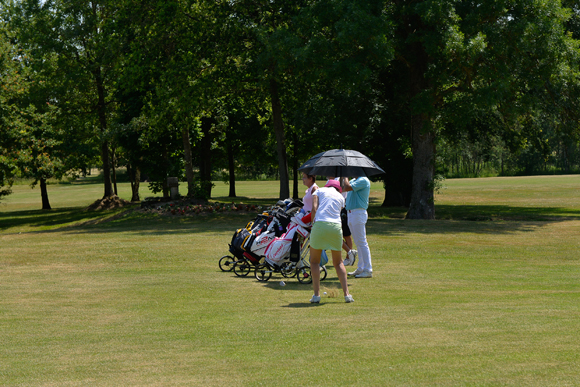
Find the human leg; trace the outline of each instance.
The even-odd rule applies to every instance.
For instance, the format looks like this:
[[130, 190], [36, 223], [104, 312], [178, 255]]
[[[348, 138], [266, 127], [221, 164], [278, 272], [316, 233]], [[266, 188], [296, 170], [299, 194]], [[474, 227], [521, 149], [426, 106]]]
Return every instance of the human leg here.
[[333, 264], [340, 282], [343, 290], [344, 296], [347, 296], [349, 293], [347, 281], [347, 277], [346, 270], [343, 263], [341, 255], [341, 251], [337, 251], [331, 250], [332, 254]]
[[359, 257], [359, 262], [357, 271], [363, 272], [364, 271], [372, 273], [372, 265], [370, 249], [366, 237], [366, 224], [368, 217], [366, 210], [356, 210], [349, 213], [349, 225], [355, 245], [356, 244]]
[[350, 229], [348, 225], [348, 220], [347, 211], [343, 209], [341, 216], [343, 236], [343, 244], [342, 246], [346, 253], [346, 257], [342, 263], [346, 266], [352, 266], [356, 261], [357, 255], [357, 251], [353, 249], [353, 242]]
[[312, 281], [314, 296], [320, 297], [320, 263], [322, 250], [310, 247], [310, 262], [311, 268]]

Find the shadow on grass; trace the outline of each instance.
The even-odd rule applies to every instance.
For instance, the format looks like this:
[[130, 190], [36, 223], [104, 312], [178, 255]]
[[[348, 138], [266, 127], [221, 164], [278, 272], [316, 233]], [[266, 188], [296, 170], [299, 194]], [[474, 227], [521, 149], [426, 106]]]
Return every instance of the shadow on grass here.
[[[567, 220], [580, 219], [580, 209], [563, 208], [555, 207], [517, 207], [498, 205], [435, 205], [436, 220], [457, 220], [480, 221], [496, 221], [500, 220], [511, 221], [562, 221]], [[370, 218], [387, 218], [404, 219], [407, 209], [402, 207], [384, 207], [377, 206], [369, 208], [369, 214]]]
[[71, 208], [64, 208], [53, 210], [16, 211], [12, 212], [0, 213], [0, 231], [4, 231], [12, 228], [17, 229], [22, 227], [26, 227], [30, 229], [42, 231], [47, 229], [63, 227], [99, 220], [113, 216], [121, 212], [121, 209], [106, 212], [86, 211], [85, 208], [73, 207]]
[[324, 302], [318, 303], [314, 303], [306, 302], [304, 303], [291, 303], [281, 307], [290, 308], [303, 308], [320, 307], [326, 304]]
[[[163, 216], [137, 211], [137, 207], [125, 208], [109, 211], [86, 211], [85, 208], [76, 207], [46, 211], [41, 210], [0, 213], [0, 233], [68, 231], [76, 233], [95, 233], [134, 232], [140, 234], [160, 235], [193, 233], [200, 232], [233, 233], [236, 229], [244, 227], [257, 214], [249, 213], [228, 213], [204, 214], [193, 216]], [[406, 208], [370, 207], [369, 212], [370, 217], [367, 227], [367, 234], [372, 235], [398, 235], [406, 233], [424, 233], [428, 234], [451, 233], [506, 234], [520, 231], [533, 231], [549, 222], [558, 222], [580, 219], [580, 210], [553, 207], [539, 208], [496, 206], [456, 206], [445, 205], [436, 207], [437, 219], [433, 221], [413, 220], [403, 220]], [[271, 200], [254, 200], [247, 203], [258, 204], [271, 204]]]

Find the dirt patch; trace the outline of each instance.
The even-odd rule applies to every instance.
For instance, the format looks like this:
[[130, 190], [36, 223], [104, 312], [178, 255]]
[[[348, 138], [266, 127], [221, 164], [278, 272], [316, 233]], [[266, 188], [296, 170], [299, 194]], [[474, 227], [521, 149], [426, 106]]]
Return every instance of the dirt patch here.
[[264, 210], [263, 206], [240, 203], [227, 203], [200, 201], [193, 199], [182, 199], [167, 202], [151, 201], [142, 203], [141, 207], [138, 211], [166, 216], [177, 215], [185, 216], [204, 215], [215, 213], [260, 213]]
[[96, 201], [87, 208], [87, 210], [92, 211], [105, 210], [109, 210], [124, 207], [130, 205], [132, 203], [117, 196], [111, 196]]

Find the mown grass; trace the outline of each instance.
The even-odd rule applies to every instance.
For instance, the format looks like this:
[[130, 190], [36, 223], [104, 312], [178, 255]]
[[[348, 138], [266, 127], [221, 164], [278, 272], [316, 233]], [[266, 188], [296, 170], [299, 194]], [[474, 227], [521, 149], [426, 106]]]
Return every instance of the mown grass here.
[[[99, 217], [112, 214], [83, 215], [82, 208], [56, 210], [61, 219], [50, 225], [43, 211], [11, 210], [9, 202], [0, 215], [0, 223], [19, 215], [22, 221], [0, 231], [0, 385], [203, 386], [257, 386], [261, 385], [354, 386], [574, 386], [580, 379], [579, 267], [580, 225], [572, 191], [562, 180], [514, 178], [512, 194], [506, 179], [450, 180], [438, 198], [437, 213], [450, 213], [449, 219], [411, 221], [395, 218], [397, 209], [372, 208], [375, 213], [367, 225], [376, 276], [369, 280], [348, 280], [356, 303], [345, 304], [339, 292], [339, 282], [331, 269], [322, 289], [328, 293], [319, 306], [307, 303], [312, 289], [292, 278], [281, 288], [279, 275], [264, 283], [219, 271], [216, 260], [224, 254], [234, 229], [246, 223], [248, 215], [228, 214], [192, 217], [161, 217], [128, 210], [98, 224]], [[256, 200], [277, 197], [276, 184], [255, 183]], [[51, 185], [54, 202], [68, 203], [68, 191], [58, 194]], [[517, 209], [498, 217], [487, 210], [500, 206]], [[525, 204], [536, 196], [537, 207]], [[378, 188], [374, 203], [382, 202]], [[488, 220], [472, 221], [477, 215]], [[255, 200], [248, 190], [246, 200]]]

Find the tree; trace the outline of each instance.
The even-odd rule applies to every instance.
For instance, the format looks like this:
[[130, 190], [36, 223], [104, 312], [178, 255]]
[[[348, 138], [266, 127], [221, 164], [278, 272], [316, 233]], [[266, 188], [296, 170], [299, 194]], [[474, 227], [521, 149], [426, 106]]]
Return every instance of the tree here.
[[39, 59], [54, 55], [57, 67], [50, 77], [56, 94], [53, 102], [65, 114], [84, 119], [86, 125], [94, 126], [98, 130], [91, 135], [98, 137], [99, 141], [104, 178], [104, 197], [114, 196], [111, 177], [110, 142], [110, 135], [109, 131], [114, 80], [114, 66], [117, 56], [114, 47], [115, 32], [111, 30], [111, 23], [116, 10], [115, 3], [105, 0], [97, 1], [75, 0], [25, 0], [12, 2], [10, 6], [11, 26], [17, 34], [19, 44], [30, 49], [31, 55]]
[[[567, 17], [557, 1], [490, 1], [476, 5], [469, 1], [464, 2], [431, 0], [413, 2], [395, 1], [392, 18], [396, 23], [396, 58], [405, 64], [398, 76], [408, 91], [406, 98], [409, 104], [413, 163], [413, 188], [408, 218], [434, 219], [434, 195], [436, 143], [445, 122], [459, 123], [456, 112], [463, 111], [463, 117], [473, 111], [475, 106], [485, 106], [496, 111], [506, 125], [501, 130], [508, 134], [510, 125], [534, 100], [530, 95], [543, 88], [565, 62], [569, 47], [562, 27]], [[465, 130], [465, 126], [455, 125]]]
[[23, 89], [26, 85], [18, 73], [15, 58], [17, 54], [8, 40], [5, 34], [4, 24], [0, 24], [0, 39], [0, 199], [10, 194], [14, 176], [16, 172], [19, 155], [17, 151], [19, 140], [19, 128], [24, 124], [22, 115], [13, 100], [18, 94], [23, 92]]
[[[3, 28], [0, 34], [0, 73], [2, 73], [0, 100], [0, 116], [2, 131], [0, 138], [0, 187], [11, 184], [11, 178], [16, 175], [32, 179], [32, 186], [40, 183], [42, 203], [42, 209], [51, 209], [47, 189], [47, 179], [54, 177], [60, 178], [67, 170], [65, 163], [66, 155], [63, 151], [62, 133], [54, 124], [55, 110], [48, 101], [46, 83], [42, 76], [34, 71], [33, 60], [26, 51], [8, 42], [12, 36]], [[9, 189], [1, 189], [0, 197], [9, 193]]]

